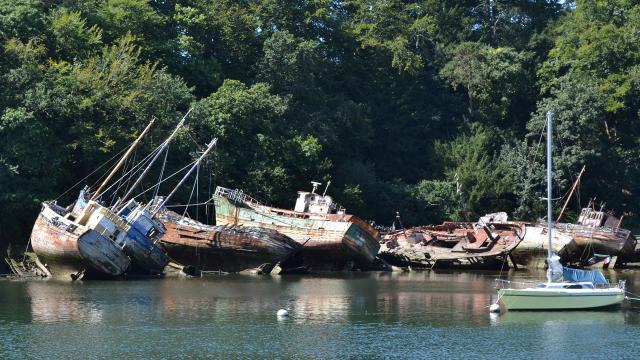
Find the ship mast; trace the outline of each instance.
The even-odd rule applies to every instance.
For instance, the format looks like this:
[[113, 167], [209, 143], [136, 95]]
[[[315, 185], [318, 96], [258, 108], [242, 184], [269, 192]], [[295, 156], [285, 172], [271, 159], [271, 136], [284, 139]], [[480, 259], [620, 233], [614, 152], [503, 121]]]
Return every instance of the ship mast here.
[[146, 176], [155, 162], [160, 156], [167, 147], [177, 133], [179, 129], [183, 126], [187, 116], [188, 116], [192, 109], [190, 109], [182, 118], [176, 127], [170, 135], [160, 146], [156, 154], [146, 167], [142, 173], [135, 182], [123, 196], [113, 205], [112, 209], [117, 209], [118, 206], [126, 201], [126, 200], [142, 181]]
[[199, 165], [199, 164], [213, 147], [217, 142], [217, 138], [214, 138], [208, 145], [208, 147], [196, 161], [186, 174], [174, 188], [169, 195], [167, 195], [164, 199], [155, 209], [152, 214], [152, 217], [156, 215], [160, 210], [171, 198], [177, 191], [178, 189], [186, 180], [191, 174]]
[[89, 201], [96, 200], [100, 196], [102, 191], [107, 184], [117, 172], [124, 164], [124, 163], [138, 145], [140, 141], [148, 132], [155, 121], [155, 118], [152, 119], [143, 131], [138, 137], [131, 145], [127, 151], [122, 157], [109, 174], [94, 193]]
[[552, 244], [552, 229], [553, 225], [552, 210], [552, 124], [553, 114], [550, 110], [547, 114], [547, 205], [548, 249], [547, 253], [548, 257], [548, 265], [547, 276], [548, 282], [552, 282], [553, 274], [551, 260], [553, 255]]

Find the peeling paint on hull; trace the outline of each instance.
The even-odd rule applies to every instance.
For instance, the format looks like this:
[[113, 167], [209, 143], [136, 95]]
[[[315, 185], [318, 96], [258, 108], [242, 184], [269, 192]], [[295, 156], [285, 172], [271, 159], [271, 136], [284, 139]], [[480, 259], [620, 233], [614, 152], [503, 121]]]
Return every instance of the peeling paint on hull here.
[[237, 272], [259, 268], [262, 264], [268, 264], [272, 266], [279, 262], [284, 261], [301, 248], [301, 245], [284, 235], [272, 230], [240, 226], [235, 227], [223, 226], [210, 226], [181, 216], [165, 209], [159, 216], [167, 230], [160, 242], [173, 260], [183, 265], [191, 265], [201, 270], [210, 271]]
[[255, 209], [245, 204], [233, 204], [227, 198], [220, 196], [215, 196], [216, 221], [217, 225], [239, 225], [261, 227], [275, 230], [288, 236], [304, 246], [298, 256], [313, 270], [336, 270], [341, 269], [350, 262], [360, 263], [367, 265], [373, 262], [379, 250], [379, 237], [378, 232], [365, 222], [355, 216], [331, 214], [311, 216], [305, 213], [300, 213], [263, 206], [259, 209]]
[[71, 280], [79, 279], [85, 272], [110, 276], [118, 276], [123, 274], [129, 266], [130, 260], [118, 246], [95, 231], [82, 226], [75, 226], [64, 220], [46, 204], [45, 204], [34, 225], [31, 236], [31, 244], [35, 253], [49, 269], [53, 277]]

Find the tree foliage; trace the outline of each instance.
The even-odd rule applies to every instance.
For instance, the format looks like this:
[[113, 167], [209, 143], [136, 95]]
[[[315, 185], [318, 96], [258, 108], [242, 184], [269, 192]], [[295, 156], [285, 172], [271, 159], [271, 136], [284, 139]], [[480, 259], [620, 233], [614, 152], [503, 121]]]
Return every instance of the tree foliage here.
[[[311, 180], [332, 182], [329, 192], [350, 211], [381, 224], [389, 224], [399, 211], [405, 225], [435, 223], [447, 219], [472, 220], [483, 213], [504, 210], [529, 221], [543, 214], [540, 198], [544, 191], [544, 118], [547, 111], [555, 112], [555, 181], [557, 197], [565, 192], [582, 166], [588, 167], [580, 193], [607, 201], [609, 206], [625, 212], [632, 223], [639, 204], [638, 176], [640, 89], [640, 5], [628, 0], [562, 1], [498, 0], [485, 1], [313, 0], [290, 1], [152, 0], [0, 0], [0, 240], [24, 242], [42, 201], [54, 199], [125, 147], [155, 115], [159, 122], [136, 156], [138, 160], [164, 138], [184, 112], [193, 109], [166, 162], [167, 173], [185, 166], [212, 137], [220, 138], [210, 162], [200, 170], [199, 182], [240, 188], [275, 205], [292, 208], [296, 190], [307, 189]], [[176, 197], [176, 202], [189, 200], [190, 186]], [[209, 196], [202, 187], [198, 196]], [[85, 181], [97, 182], [97, 174]]]

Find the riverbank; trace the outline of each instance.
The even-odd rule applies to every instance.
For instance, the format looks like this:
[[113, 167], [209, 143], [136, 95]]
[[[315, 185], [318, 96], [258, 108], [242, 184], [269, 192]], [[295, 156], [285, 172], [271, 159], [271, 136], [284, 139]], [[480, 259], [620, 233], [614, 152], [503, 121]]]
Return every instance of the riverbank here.
[[[494, 279], [500, 274], [495, 272], [420, 271], [407, 273], [337, 273], [320, 275], [254, 276], [229, 275], [187, 279], [160, 279], [125, 281], [88, 281], [72, 283], [47, 280], [29, 281], [0, 281], [0, 357], [7, 359], [37, 356], [45, 358], [91, 358], [98, 354], [105, 358], [137, 357], [152, 358], [205, 357], [222, 358], [430, 358], [436, 357], [459, 358], [496, 358], [539, 358], [548, 356], [570, 358], [602, 357], [625, 358], [634, 352], [635, 340], [640, 334], [640, 306], [630, 302], [617, 311], [489, 314], [488, 307], [495, 299]], [[609, 278], [627, 281], [629, 291], [640, 293], [640, 271], [606, 271]], [[538, 278], [544, 274], [512, 271], [501, 274], [509, 279]], [[288, 307], [290, 315], [288, 319], [278, 321], [276, 310]]]

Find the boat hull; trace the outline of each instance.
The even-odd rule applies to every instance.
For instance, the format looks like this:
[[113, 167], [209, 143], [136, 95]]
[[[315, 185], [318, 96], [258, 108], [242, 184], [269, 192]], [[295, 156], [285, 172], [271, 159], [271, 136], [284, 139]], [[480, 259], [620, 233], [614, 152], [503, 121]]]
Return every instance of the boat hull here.
[[97, 276], [120, 276], [129, 268], [130, 260], [117, 245], [94, 230], [79, 226], [75, 226], [45, 205], [35, 222], [31, 237], [32, 248], [41, 261], [49, 270], [53, 277], [71, 280], [77, 280], [85, 274]]
[[[495, 222], [484, 228], [476, 226], [472, 223], [458, 222], [446, 222], [441, 225], [412, 228], [385, 235], [385, 241], [380, 256], [390, 264], [401, 267], [406, 266], [436, 268], [500, 269], [506, 266], [507, 256], [520, 244], [526, 233], [526, 228], [523, 223], [515, 222]], [[494, 238], [490, 242], [488, 231]]]
[[613, 306], [621, 304], [624, 299], [624, 290], [618, 288], [598, 289], [544, 289], [533, 288], [529, 289], [499, 289], [498, 293], [500, 300], [508, 310], [566, 310], [593, 309]]
[[173, 260], [183, 265], [193, 266], [200, 270], [207, 271], [238, 272], [250, 270], [270, 268], [288, 259], [303, 246], [288, 237], [273, 230], [241, 226], [209, 226], [168, 211], [164, 211], [159, 216], [167, 230], [159, 242]]
[[[312, 217], [304, 213], [296, 213], [273, 208], [269, 210], [259, 211], [243, 204], [237, 206], [222, 196], [215, 196], [216, 220], [216, 225], [238, 225], [258, 227], [274, 230], [287, 236], [304, 246], [296, 256], [312, 270], [337, 270], [342, 269], [351, 264], [369, 265], [374, 261], [380, 247], [378, 232], [369, 225], [355, 216], [347, 215], [331, 215]], [[277, 214], [281, 212], [290, 214], [286, 215]]]
[[159, 247], [132, 227], [125, 238], [123, 250], [132, 260], [132, 268], [133, 272], [146, 275], [153, 275], [162, 274], [166, 265], [169, 263], [170, 259]]
[[580, 256], [584, 253], [584, 249], [588, 249], [596, 253], [614, 256], [623, 256], [633, 252], [636, 245], [636, 239], [631, 234], [629, 230], [620, 228], [596, 227], [578, 224], [556, 223], [553, 227], [555, 231], [565, 234], [572, 238], [575, 242], [577, 248], [575, 252], [571, 254], [571, 260], [575, 261], [580, 259]]

